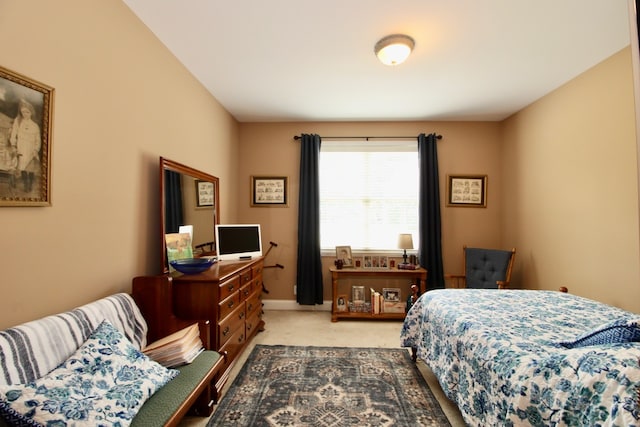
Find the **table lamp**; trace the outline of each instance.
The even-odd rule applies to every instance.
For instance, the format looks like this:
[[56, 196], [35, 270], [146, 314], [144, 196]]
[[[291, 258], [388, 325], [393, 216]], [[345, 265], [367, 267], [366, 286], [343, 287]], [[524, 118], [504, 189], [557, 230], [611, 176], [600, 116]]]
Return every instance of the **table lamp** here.
[[406, 250], [409, 249], [413, 249], [413, 247], [412, 234], [408, 233], [404, 234], [403, 232], [403, 234], [399, 234], [398, 241], [398, 248], [402, 249], [404, 250], [403, 257], [403, 264], [407, 264], [407, 254]]

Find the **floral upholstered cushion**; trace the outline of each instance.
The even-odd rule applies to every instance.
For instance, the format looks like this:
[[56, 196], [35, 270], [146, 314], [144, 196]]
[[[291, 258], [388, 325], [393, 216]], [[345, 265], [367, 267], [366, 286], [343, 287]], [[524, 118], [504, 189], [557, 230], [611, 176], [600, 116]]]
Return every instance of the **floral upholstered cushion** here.
[[51, 425], [100, 426], [128, 426], [139, 409], [147, 399], [180, 372], [166, 368], [151, 360], [131, 344], [118, 329], [105, 320], [96, 329], [87, 340], [65, 362], [45, 376], [27, 384], [0, 385], [0, 414], [10, 425], [25, 426]]
[[625, 319], [620, 319], [606, 324], [580, 335], [574, 340], [560, 343], [563, 347], [572, 348], [587, 346], [636, 342], [640, 342], [640, 319], [631, 320]]

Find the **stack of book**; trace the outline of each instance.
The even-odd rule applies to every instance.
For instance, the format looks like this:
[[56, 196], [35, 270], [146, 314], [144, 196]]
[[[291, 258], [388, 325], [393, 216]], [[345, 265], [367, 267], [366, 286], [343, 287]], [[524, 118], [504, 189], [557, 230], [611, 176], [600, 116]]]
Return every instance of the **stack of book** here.
[[200, 338], [198, 323], [192, 325], [154, 342], [143, 349], [143, 353], [155, 361], [166, 367], [170, 368], [187, 364], [191, 362], [205, 349]]
[[381, 293], [372, 288], [370, 289], [371, 293], [371, 310], [372, 314], [379, 314], [383, 312], [383, 305], [384, 299]]
[[412, 264], [405, 264], [401, 263], [399, 264], [398, 264], [397, 268], [403, 270], [416, 270], [420, 267], [418, 265]]

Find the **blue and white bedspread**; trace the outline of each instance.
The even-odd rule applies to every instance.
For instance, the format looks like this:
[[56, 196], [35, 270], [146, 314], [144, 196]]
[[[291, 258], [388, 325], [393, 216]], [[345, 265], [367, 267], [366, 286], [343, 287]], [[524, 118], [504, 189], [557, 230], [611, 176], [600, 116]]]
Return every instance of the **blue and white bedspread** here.
[[406, 316], [401, 335], [401, 346], [418, 348], [418, 355], [433, 371], [447, 396], [457, 404], [467, 424], [471, 426], [640, 426], [640, 342], [590, 345], [568, 349], [558, 343], [576, 340], [579, 336], [617, 319], [625, 319], [636, 325], [640, 315], [628, 312], [574, 295], [551, 291], [515, 290], [445, 289], [430, 291], [421, 296]]

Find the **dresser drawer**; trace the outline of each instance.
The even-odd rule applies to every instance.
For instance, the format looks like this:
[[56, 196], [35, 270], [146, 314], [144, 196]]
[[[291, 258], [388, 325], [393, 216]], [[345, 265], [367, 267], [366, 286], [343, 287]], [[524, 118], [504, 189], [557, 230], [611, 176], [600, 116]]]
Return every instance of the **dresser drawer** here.
[[233, 278], [219, 284], [219, 288], [220, 300], [224, 300], [225, 299], [232, 294], [237, 292], [240, 288], [240, 280], [239, 276], [234, 276]]
[[225, 365], [229, 365], [230, 363], [234, 361], [242, 349], [246, 340], [245, 329], [241, 328], [236, 331], [218, 351], [221, 354], [227, 353], [227, 357], [225, 360]]
[[218, 322], [224, 319], [233, 311], [239, 306], [241, 305], [240, 294], [238, 291], [220, 302], [219, 305], [219, 317]]
[[256, 329], [260, 326], [262, 314], [261, 310], [256, 310], [253, 314], [248, 317], [246, 323], [245, 322], [246, 337], [250, 337], [253, 334], [257, 332]]
[[260, 310], [261, 313], [262, 303], [261, 298], [262, 294], [260, 290], [258, 290], [249, 297], [246, 302], [246, 311], [247, 317], [251, 316], [256, 310]]
[[240, 286], [242, 286], [248, 283], [252, 280], [252, 269], [249, 268], [239, 273]]
[[245, 317], [245, 307], [241, 304], [233, 311], [223, 320], [219, 323], [218, 328], [218, 346], [225, 344], [238, 329], [244, 328]]
[[257, 278], [262, 275], [263, 269], [264, 267], [262, 262], [252, 268], [252, 276], [254, 279]]
[[241, 301], [247, 300], [254, 290], [254, 281], [250, 281], [250, 282], [241, 287], [240, 292], [241, 297]]

